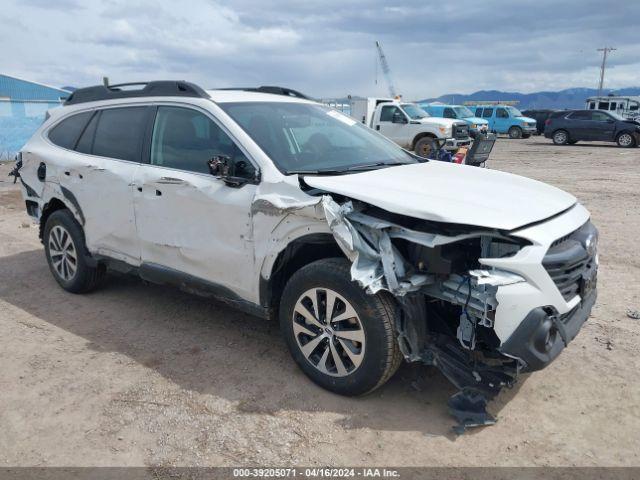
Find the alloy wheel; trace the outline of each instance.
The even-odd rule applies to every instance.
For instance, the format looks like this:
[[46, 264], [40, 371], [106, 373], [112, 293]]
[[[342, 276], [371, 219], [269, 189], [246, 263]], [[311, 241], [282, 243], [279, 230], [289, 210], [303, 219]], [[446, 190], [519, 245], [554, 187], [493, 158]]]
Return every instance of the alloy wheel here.
[[331, 376], [342, 377], [352, 374], [361, 364], [364, 357], [366, 341], [365, 334], [360, 318], [351, 304], [343, 297], [333, 290], [326, 288], [314, 288], [302, 293], [295, 305], [292, 318], [295, 340], [301, 352], [308, 362], [321, 372]]
[[563, 144], [567, 142], [568, 138], [566, 133], [564, 132], [558, 132], [554, 134], [554, 141], [559, 144]]
[[628, 147], [632, 145], [633, 139], [631, 135], [626, 133], [622, 133], [619, 137], [618, 141], [619, 145], [624, 147]]
[[77, 250], [69, 233], [62, 225], [55, 225], [50, 232], [48, 242], [48, 247], [50, 259], [56, 273], [62, 280], [67, 281], [71, 280], [75, 275], [77, 270], [78, 264]]

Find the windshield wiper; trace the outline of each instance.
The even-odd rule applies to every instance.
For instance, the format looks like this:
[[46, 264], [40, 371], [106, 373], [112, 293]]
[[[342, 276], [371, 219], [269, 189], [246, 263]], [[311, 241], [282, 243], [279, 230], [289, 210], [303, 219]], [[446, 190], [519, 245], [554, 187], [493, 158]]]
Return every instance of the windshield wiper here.
[[350, 171], [367, 170], [372, 169], [377, 167], [386, 166], [408, 165], [410, 163], [400, 162], [378, 162], [374, 163], [360, 165], [356, 165], [348, 168], [347, 170]]
[[340, 170], [334, 169], [309, 169], [307, 170], [287, 170], [287, 174], [336, 174], [343, 173], [347, 170], [341, 169]]
[[319, 169], [297, 170], [288, 170], [286, 174], [342, 174], [355, 171], [368, 170], [374, 169], [378, 167], [386, 166], [407, 165], [411, 163], [399, 162], [377, 162], [375, 163], [366, 164], [360, 165], [356, 165], [349, 167], [338, 169], [333, 168], [331, 169]]

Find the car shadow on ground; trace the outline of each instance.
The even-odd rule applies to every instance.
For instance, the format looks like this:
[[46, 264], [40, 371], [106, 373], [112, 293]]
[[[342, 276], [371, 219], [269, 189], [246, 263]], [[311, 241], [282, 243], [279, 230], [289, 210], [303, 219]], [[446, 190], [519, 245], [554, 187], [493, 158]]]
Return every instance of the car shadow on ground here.
[[580, 141], [574, 144], [568, 145], [558, 145], [554, 144], [551, 140], [547, 141], [549, 142], [539, 141], [531, 142], [535, 145], [548, 146], [559, 148], [577, 147], [584, 148], [582, 147], [608, 148], [622, 150], [629, 150], [618, 146], [613, 142], [600, 143], [596, 142]]
[[[132, 276], [111, 276], [102, 288], [90, 294], [76, 295], [63, 291], [50, 274], [42, 250], [32, 250], [0, 258], [0, 278], [7, 280], [0, 285], [1, 299], [49, 324], [81, 337], [88, 342], [87, 347], [97, 352], [117, 352], [158, 373], [183, 389], [220, 397], [236, 403], [238, 412], [274, 414], [280, 411], [334, 412], [342, 416], [337, 423], [345, 428], [365, 428], [395, 431], [411, 430], [434, 436], [456, 437], [452, 430], [455, 421], [447, 412], [447, 398], [457, 391], [436, 369], [418, 364], [404, 365], [386, 385], [366, 397], [346, 398], [325, 391], [306, 378], [291, 359], [276, 323], [239, 312], [220, 302], [187, 294], [174, 288], [147, 284]], [[504, 392], [490, 404], [489, 410], [496, 415], [517, 391], [517, 387]]]

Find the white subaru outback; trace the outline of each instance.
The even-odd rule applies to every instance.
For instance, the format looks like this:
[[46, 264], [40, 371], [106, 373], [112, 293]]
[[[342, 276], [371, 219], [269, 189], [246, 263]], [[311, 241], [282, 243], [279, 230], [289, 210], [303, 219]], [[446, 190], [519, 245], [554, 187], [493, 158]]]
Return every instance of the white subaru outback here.
[[96, 86], [75, 91], [62, 107], [55, 109], [18, 155], [14, 176], [20, 180], [28, 214], [38, 221], [50, 271], [63, 289], [77, 294], [95, 289], [110, 270], [135, 274], [148, 281], [174, 285], [197, 294], [214, 297], [260, 316], [279, 319], [284, 337], [298, 366], [318, 385], [344, 395], [360, 395], [381, 386], [392, 376], [402, 359], [434, 365], [461, 390], [450, 401], [451, 410], [463, 427], [494, 422], [483, 407], [502, 387], [513, 384], [519, 372], [538, 370], [549, 364], [575, 336], [588, 316], [596, 298], [597, 234], [586, 209], [571, 195], [546, 184], [502, 172], [437, 162], [417, 157], [351, 118], [286, 89], [210, 90], [182, 81], [158, 81], [135, 86]]

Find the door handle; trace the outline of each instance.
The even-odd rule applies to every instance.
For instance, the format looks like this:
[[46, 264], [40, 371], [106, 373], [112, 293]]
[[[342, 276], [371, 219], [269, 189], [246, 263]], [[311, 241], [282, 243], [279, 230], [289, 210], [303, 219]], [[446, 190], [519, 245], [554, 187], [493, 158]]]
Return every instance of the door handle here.
[[380, 129], [380, 125], [376, 125], [376, 128], [375, 128], [378, 132]]

